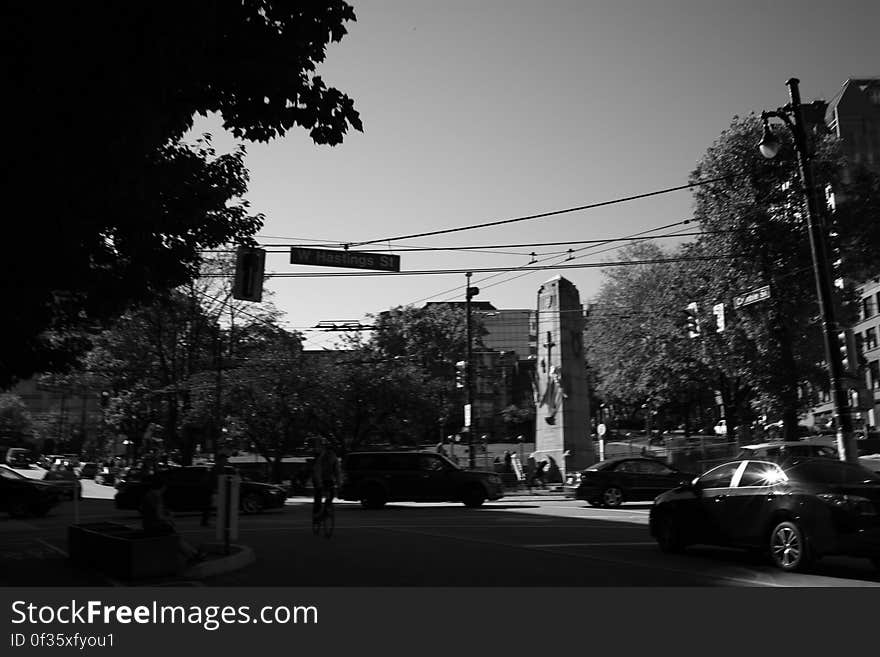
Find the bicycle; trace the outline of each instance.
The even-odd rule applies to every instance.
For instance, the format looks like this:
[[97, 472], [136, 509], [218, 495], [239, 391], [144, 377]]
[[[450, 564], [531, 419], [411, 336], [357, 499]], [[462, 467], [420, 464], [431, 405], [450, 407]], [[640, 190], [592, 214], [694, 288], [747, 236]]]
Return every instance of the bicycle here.
[[335, 516], [334, 505], [332, 499], [328, 499], [323, 503], [321, 511], [317, 516], [313, 516], [313, 522], [312, 526], [314, 535], [323, 534], [324, 537], [329, 538], [331, 537], [335, 528]]

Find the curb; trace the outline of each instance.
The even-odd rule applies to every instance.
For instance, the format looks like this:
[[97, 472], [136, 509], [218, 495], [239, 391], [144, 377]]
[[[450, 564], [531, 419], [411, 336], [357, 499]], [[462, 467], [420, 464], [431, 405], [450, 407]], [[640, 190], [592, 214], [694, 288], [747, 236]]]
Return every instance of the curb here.
[[224, 547], [220, 544], [206, 544], [199, 547], [211, 554], [218, 554], [223, 555], [216, 558], [210, 558], [206, 561], [192, 566], [181, 572], [180, 577], [186, 578], [201, 579], [238, 570], [252, 564], [256, 561], [255, 553], [248, 546], [236, 545], [230, 545], [231, 554], [227, 555], [222, 554]]

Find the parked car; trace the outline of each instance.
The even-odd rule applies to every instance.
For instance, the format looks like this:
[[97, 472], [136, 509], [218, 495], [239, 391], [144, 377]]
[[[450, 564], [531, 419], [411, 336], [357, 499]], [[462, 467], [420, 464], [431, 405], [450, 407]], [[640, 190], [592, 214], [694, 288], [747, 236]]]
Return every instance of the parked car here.
[[52, 484], [26, 477], [6, 466], [0, 464], [0, 510], [9, 513], [12, 517], [19, 518], [30, 516], [43, 516], [52, 508], [60, 502], [62, 491]]
[[9, 448], [6, 453], [6, 464], [13, 468], [29, 468], [31, 461], [31, 450], [26, 448]]
[[500, 476], [492, 472], [462, 469], [444, 456], [433, 452], [413, 451], [387, 451], [350, 453], [343, 461], [343, 481], [339, 495], [341, 499], [359, 501], [366, 508], [380, 508], [388, 502], [405, 501], [419, 502], [438, 501], [450, 501], [461, 502], [470, 507], [479, 507], [487, 500], [496, 500], [503, 497], [503, 484]]
[[677, 470], [654, 458], [642, 457], [618, 457], [599, 462], [582, 471], [568, 474], [563, 488], [567, 496], [586, 501], [594, 506], [618, 507], [625, 501], [650, 501], [660, 494], [693, 479], [693, 475]]
[[765, 552], [776, 566], [787, 571], [807, 570], [814, 561], [822, 556], [837, 554], [869, 558], [880, 568], [880, 477], [858, 465], [827, 458], [800, 458], [784, 463], [756, 460], [738, 460], [717, 466], [689, 483], [658, 496], [650, 512], [650, 531], [663, 551], [677, 552], [692, 544], [712, 544], [759, 549]]
[[111, 486], [115, 484], [117, 479], [116, 470], [114, 467], [100, 466], [94, 477], [95, 484]]
[[[161, 473], [167, 485], [164, 498], [167, 509], [175, 512], [194, 511], [202, 511], [206, 487], [210, 484], [211, 468], [203, 466], [191, 466], [174, 468]], [[244, 513], [257, 513], [265, 509], [284, 507], [287, 495], [286, 490], [282, 487], [248, 480], [243, 478], [239, 489], [239, 508]], [[115, 498], [117, 509], [140, 510], [142, 500], [148, 489], [145, 480], [129, 478], [119, 485]], [[235, 469], [227, 466], [226, 473], [235, 474]]]
[[78, 475], [80, 479], [94, 479], [96, 476], [99, 470], [98, 464], [93, 462], [85, 462], [80, 465], [78, 469]]
[[74, 471], [72, 466], [56, 465], [44, 474], [43, 481], [50, 483], [60, 490], [63, 498], [72, 500], [76, 495], [78, 499], [82, 499], [82, 487]]
[[741, 459], [772, 461], [778, 463], [797, 457], [805, 457], [838, 458], [836, 446], [824, 444], [819, 444], [803, 441], [783, 441], [752, 444], [743, 446], [736, 458]]

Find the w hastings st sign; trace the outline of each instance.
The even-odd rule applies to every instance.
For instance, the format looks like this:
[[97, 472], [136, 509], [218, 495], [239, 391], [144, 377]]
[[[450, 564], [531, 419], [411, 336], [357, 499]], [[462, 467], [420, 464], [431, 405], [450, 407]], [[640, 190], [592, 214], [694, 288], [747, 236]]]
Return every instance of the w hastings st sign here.
[[291, 264], [352, 268], [396, 272], [400, 272], [400, 256], [384, 253], [380, 254], [357, 251], [346, 251], [291, 247]]

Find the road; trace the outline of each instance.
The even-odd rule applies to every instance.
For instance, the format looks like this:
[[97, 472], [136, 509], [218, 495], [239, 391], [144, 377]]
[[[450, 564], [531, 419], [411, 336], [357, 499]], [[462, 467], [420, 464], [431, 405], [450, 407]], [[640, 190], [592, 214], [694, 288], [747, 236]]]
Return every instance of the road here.
[[[769, 586], [849, 587], [880, 586], [880, 576], [867, 560], [832, 558], [822, 560], [812, 574], [782, 573], [746, 552], [696, 546], [681, 556], [660, 553], [647, 531], [649, 504], [630, 503], [617, 510], [591, 508], [584, 503], [551, 495], [514, 496], [470, 510], [459, 504], [393, 504], [379, 510], [365, 510], [352, 503], [338, 503], [336, 531], [332, 538], [316, 537], [311, 533], [309, 500], [292, 497], [284, 509], [242, 518], [238, 542], [253, 548], [258, 561], [242, 570], [215, 577], [198, 584], [214, 586]], [[0, 518], [0, 585], [104, 585], [116, 583], [96, 575], [73, 570], [66, 562], [66, 529], [74, 518], [73, 502], [66, 502], [46, 518], [22, 520]], [[78, 506], [79, 521], [113, 521], [136, 525], [139, 519], [131, 512], [115, 510], [111, 499], [86, 498]], [[182, 534], [194, 544], [214, 541], [213, 530], [200, 527], [198, 514], [183, 514], [176, 518]], [[111, 496], [114, 489], [87, 482], [84, 493]]]

